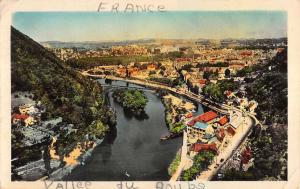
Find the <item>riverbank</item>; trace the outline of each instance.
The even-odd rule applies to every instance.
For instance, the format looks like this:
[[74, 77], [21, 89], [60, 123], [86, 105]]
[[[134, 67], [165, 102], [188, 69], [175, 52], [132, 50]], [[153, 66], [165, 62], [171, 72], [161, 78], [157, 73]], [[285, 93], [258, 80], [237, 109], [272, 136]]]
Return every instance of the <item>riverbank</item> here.
[[175, 173], [178, 168], [180, 164], [181, 159], [180, 154], [181, 156], [181, 149], [179, 149], [176, 154], [176, 155], [172, 161], [168, 168], [168, 174], [171, 176], [173, 176], [174, 172]]
[[165, 108], [165, 117], [166, 123], [170, 132], [173, 134], [182, 134], [183, 131], [185, 127], [184, 122], [185, 119], [193, 116], [192, 112], [195, 111], [196, 106], [192, 103], [179, 98], [171, 94], [166, 95], [161, 98]]
[[[95, 147], [96, 147], [102, 143], [103, 141], [103, 139], [99, 139], [95, 141], [92, 141], [92, 145], [88, 150], [87, 148], [84, 152], [80, 151], [83, 149], [78, 144], [76, 148], [72, 149], [74, 150], [69, 154], [69, 157], [66, 157], [66, 165], [62, 166], [64, 167], [59, 167], [48, 176], [41, 179], [42, 180], [52, 180], [54, 181], [61, 180], [68, 175], [77, 167], [80, 165], [84, 165], [86, 161], [90, 158]], [[72, 153], [73, 151], [73, 155]]]
[[98, 80], [99, 83], [104, 83], [104, 91], [107, 92], [105, 101], [116, 111], [117, 117], [116, 131], [108, 133], [105, 137], [103, 142], [93, 150], [93, 154], [85, 165], [81, 165], [76, 168], [67, 176], [62, 180], [85, 181], [118, 181], [122, 180], [127, 181], [131, 180], [140, 181], [157, 181], [155, 180], [165, 181], [169, 180], [168, 167], [175, 156], [181, 145], [181, 138], [177, 138], [163, 142], [159, 140], [162, 135], [169, 132], [165, 120], [165, 109], [160, 97], [152, 90], [142, 87], [141, 88], [149, 101], [145, 107], [145, 111], [148, 116], [147, 118], [142, 118], [134, 116], [125, 110], [122, 105], [115, 101], [112, 96], [113, 91], [119, 88], [118, 86], [130, 88], [134, 88], [141, 87], [133, 84], [128, 84], [122, 81], [114, 81], [110, 84], [105, 84], [105, 80]]

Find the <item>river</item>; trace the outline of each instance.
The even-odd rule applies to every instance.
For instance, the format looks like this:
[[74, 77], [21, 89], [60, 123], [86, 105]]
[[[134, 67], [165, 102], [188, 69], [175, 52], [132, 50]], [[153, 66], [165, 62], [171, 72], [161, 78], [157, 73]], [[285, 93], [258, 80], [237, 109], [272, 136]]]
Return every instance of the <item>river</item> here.
[[[106, 92], [106, 99], [111, 106], [116, 111], [117, 117], [117, 123], [116, 128], [108, 133], [101, 144], [95, 148], [91, 156], [84, 165], [80, 165], [73, 170], [73, 172], [62, 180], [101, 181], [133, 180], [144, 181], [169, 180], [170, 176], [168, 174], [167, 169], [172, 160], [182, 144], [182, 139], [181, 137], [161, 142], [160, 137], [168, 133], [168, 130], [165, 121], [165, 109], [159, 97], [152, 91], [140, 86], [133, 84], [128, 84], [128, 87], [140, 87], [148, 98], [148, 102], [145, 108], [146, 115], [139, 117], [134, 117], [131, 113], [127, 112], [116, 102], [112, 98], [113, 85], [122, 86], [127, 86], [126, 82], [120, 81], [113, 81], [109, 84], [105, 83], [104, 79], [100, 79], [99, 82], [103, 85]], [[204, 112], [200, 104], [197, 113]]]

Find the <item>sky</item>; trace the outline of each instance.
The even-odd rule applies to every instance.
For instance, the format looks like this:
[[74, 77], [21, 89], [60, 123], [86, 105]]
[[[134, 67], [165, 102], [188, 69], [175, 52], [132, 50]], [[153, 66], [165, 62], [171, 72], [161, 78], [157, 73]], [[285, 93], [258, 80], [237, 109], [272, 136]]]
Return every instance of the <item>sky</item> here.
[[13, 15], [12, 25], [17, 29], [37, 41], [63, 41], [67, 42], [92, 41], [109, 41], [130, 40], [150, 38], [165, 39], [196, 39], [200, 38], [213, 39], [236, 38], [270, 38], [287, 37], [287, 16], [286, 12], [278, 11], [176, 11], [172, 12], [136, 13], [86, 12], [18, 12]]

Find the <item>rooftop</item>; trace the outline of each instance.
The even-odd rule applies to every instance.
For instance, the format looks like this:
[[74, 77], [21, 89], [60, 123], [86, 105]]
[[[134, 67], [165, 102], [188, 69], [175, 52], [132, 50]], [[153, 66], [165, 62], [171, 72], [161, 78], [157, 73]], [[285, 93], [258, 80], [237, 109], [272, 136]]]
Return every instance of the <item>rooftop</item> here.
[[227, 116], [222, 116], [224, 117], [221, 117], [219, 121], [220, 125], [224, 125], [224, 124], [228, 123], [228, 119]]
[[200, 122], [196, 122], [194, 126], [196, 128], [205, 130], [208, 126], [208, 124], [206, 123]]
[[218, 117], [217, 113], [213, 111], [208, 111], [210, 112], [207, 112], [196, 117], [195, 120], [198, 121], [207, 122], [211, 120], [216, 118], [217, 117]]

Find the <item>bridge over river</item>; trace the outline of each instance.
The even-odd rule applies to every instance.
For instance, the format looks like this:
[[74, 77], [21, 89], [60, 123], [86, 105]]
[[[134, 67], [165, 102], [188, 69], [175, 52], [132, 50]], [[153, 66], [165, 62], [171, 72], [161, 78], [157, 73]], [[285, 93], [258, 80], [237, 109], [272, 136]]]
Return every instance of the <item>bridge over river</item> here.
[[[236, 149], [240, 146], [250, 133], [252, 126], [256, 125], [260, 123], [254, 115], [244, 111], [236, 107], [218, 103], [206, 98], [202, 95], [198, 95], [188, 91], [180, 91], [174, 88], [155, 82], [143, 80], [123, 78], [113, 76], [101, 75], [92, 75], [86, 72], [82, 72], [83, 75], [95, 78], [104, 78], [114, 80], [124, 81], [129, 83], [133, 83], [139, 85], [157, 89], [163, 89], [176, 94], [184, 96], [190, 99], [200, 103], [214, 110], [223, 114], [229, 114], [234, 111], [242, 117], [244, 118], [244, 122], [242, 126], [239, 127], [236, 134], [231, 141], [229, 146], [218, 154], [215, 161], [210, 165], [208, 170], [202, 172], [195, 180], [211, 180], [212, 178], [217, 172], [220, 168], [233, 154]], [[171, 177], [171, 181], [176, 181], [179, 177], [181, 172], [185, 166], [188, 161], [187, 154], [187, 140], [187, 136], [183, 137], [183, 141], [181, 157], [181, 162], [179, 167], [175, 174]]]

